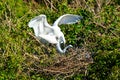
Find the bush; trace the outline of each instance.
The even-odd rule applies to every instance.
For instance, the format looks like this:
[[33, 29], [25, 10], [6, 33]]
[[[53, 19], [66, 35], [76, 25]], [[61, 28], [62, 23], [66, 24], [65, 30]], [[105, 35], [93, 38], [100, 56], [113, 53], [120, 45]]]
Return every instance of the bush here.
[[[45, 0], [37, 2], [37, 0], [31, 0], [33, 1], [25, 0], [16, 0], [18, 1], [10, 0], [2, 1], [0, 3], [0, 37], [0, 79], [39, 79], [43, 79], [41, 80], [48, 79], [70, 79], [81, 80], [85, 79], [98, 80], [107, 80], [105, 79], [111, 80], [115, 79], [115, 80], [120, 78], [120, 59], [119, 61], [120, 55], [120, 28], [119, 24], [120, 20], [120, 6], [118, 0], [107, 0], [109, 1], [101, 0], [86, 0], [88, 1], [82, 0], [55, 0], [51, 1], [49, 0]], [[61, 25], [60, 27], [64, 34], [67, 42], [67, 44], [71, 44], [75, 47], [69, 50], [69, 54], [61, 55], [57, 53], [56, 49], [52, 48], [56, 46], [47, 46], [40, 43], [34, 36], [33, 30], [27, 26], [30, 19], [41, 14], [46, 14], [49, 24], [53, 23], [58, 17], [66, 13], [77, 14], [83, 16], [83, 19], [79, 23], [71, 25]]]

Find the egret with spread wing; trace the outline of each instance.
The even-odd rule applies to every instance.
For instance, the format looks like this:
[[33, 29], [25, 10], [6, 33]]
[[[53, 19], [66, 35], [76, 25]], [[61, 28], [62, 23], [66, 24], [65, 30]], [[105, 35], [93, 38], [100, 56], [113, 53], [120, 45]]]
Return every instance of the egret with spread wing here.
[[72, 45], [70, 45], [66, 46], [62, 51], [61, 47], [61, 43], [65, 44], [66, 42], [64, 35], [61, 30], [58, 26], [58, 25], [65, 24], [70, 24], [77, 23], [81, 18], [82, 20], [82, 17], [77, 15], [70, 14], [66, 14], [62, 16], [61, 16], [56, 20], [52, 26], [48, 24], [46, 17], [46, 15], [42, 15], [44, 14], [34, 17], [36, 18], [31, 19], [29, 23], [28, 22], [28, 26], [33, 28], [34, 32], [36, 37], [44, 43], [48, 42], [49, 43], [56, 44], [57, 50], [61, 53], [65, 53], [68, 48], [72, 47]]

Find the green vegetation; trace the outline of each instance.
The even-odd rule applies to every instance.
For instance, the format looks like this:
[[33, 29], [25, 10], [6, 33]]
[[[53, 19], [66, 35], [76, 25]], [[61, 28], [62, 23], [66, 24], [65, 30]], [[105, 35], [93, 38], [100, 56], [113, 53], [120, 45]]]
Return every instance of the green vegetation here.
[[[33, 0], [1, 0], [0, 3], [0, 80], [13, 80], [20, 79], [27, 80], [31, 79], [36, 80], [42, 80], [69, 79], [82, 80], [86, 79], [91, 80], [116, 80], [120, 79], [120, 0], [43, 0], [36, 2]], [[61, 29], [65, 35], [67, 43], [65, 44], [71, 44], [75, 47], [65, 55], [60, 55], [56, 50], [54, 45], [45, 45], [39, 42], [34, 36], [33, 30], [28, 27], [28, 23], [32, 18], [41, 14], [45, 14], [47, 17], [49, 23], [51, 24], [60, 16], [67, 13], [75, 14], [83, 16], [83, 20], [76, 24], [70, 25], [60, 25]], [[84, 55], [89, 52], [93, 59], [92, 65], [89, 59], [85, 59]]]

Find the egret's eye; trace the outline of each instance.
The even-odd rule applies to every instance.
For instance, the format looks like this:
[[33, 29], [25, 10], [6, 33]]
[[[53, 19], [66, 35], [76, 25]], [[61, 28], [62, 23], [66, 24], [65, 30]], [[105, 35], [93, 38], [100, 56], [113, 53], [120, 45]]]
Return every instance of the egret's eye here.
[[58, 37], [56, 37], [57, 42], [58, 41]]

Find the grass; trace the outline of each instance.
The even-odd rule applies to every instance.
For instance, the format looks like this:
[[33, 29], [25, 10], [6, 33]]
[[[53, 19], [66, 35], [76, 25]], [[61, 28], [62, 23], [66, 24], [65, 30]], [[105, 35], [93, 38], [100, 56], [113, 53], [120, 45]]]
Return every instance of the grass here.
[[[82, 1], [76, 0], [60, 0], [62, 1], [56, 0], [51, 1], [49, 0], [44, 0], [39, 2], [31, 1], [27, 2], [27, 1], [20, 0], [14, 1], [16, 0], [7, 0], [5, 1], [1, 0], [0, 3], [0, 59], [0, 80], [11, 79], [23, 79], [25, 80], [30, 79], [34, 79], [43, 80], [48, 79], [52, 80], [57, 79], [70, 79], [81, 80], [85, 79], [98, 80], [115, 80], [120, 78], [120, 41], [120, 0], [110, 0], [106, 1], [102, 0], [87, 0], [89, 1], [81, 0]], [[49, 23], [51, 24], [60, 16], [67, 13], [75, 14], [83, 16], [83, 20], [76, 24], [70, 25], [61, 25], [60, 27], [64, 34], [67, 42], [67, 44], [71, 44], [75, 47], [69, 50], [68, 54], [60, 55], [56, 50], [54, 45], [49, 46], [43, 44], [37, 40], [34, 36], [33, 30], [28, 27], [28, 23], [32, 18], [41, 14], [45, 14], [47, 17]], [[88, 54], [88, 58], [84, 57]]]

